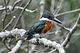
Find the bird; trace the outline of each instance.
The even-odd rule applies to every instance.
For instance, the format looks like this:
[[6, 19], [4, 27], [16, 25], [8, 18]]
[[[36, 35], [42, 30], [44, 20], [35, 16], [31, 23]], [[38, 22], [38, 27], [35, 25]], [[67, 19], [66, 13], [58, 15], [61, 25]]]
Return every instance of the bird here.
[[32, 39], [33, 37], [38, 35], [42, 33], [45, 33], [50, 30], [52, 26], [52, 22], [56, 22], [60, 24], [62, 24], [62, 22], [58, 19], [55, 17], [54, 16], [54, 15], [49, 12], [50, 11], [44, 10], [42, 15], [40, 19], [36, 22], [35, 22], [31, 28], [30, 28], [28, 32], [25, 32], [23, 36], [16, 39], [15, 42], [17, 42], [17, 41], [25, 39], [28, 40]]

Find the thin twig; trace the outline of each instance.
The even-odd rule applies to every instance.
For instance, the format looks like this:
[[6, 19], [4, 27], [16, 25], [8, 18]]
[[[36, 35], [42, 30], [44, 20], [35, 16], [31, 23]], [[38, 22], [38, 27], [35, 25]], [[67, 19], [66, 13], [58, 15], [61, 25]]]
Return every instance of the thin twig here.
[[70, 28], [66, 28], [64, 25], [58, 24], [56, 24], [65, 30], [69, 32], [70, 30]]
[[18, 3], [22, 2], [22, 0], [18, 0], [14, 2], [16, 3], [13, 4], [13, 9], [12, 9], [13, 11], [15, 7]]
[[14, 15], [13, 17], [10, 21], [4, 28], [2, 31], [3, 31], [7, 28], [8, 28], [9, 25], [13, 22], [16, 17]]
[[57, 5], [57, 7], [54, 12], [53, 15], [57, 14], [58, 12], [59, 14], [60, 9], [61, 11], [62, 5], [62, 4], [64, 0], [60, 0]]
[[25, 29], [24, 18], [22, 15], [21, 22], [22, 28]]
[[51, 0], [51, 8], [50, 9], [52, 14], [54, 11], [55, 0]]
[[26, 8], [28, 7], [32, 0], [29, 0], [22, 11], [21, 12], [14, 25], [13, 30], [15, 28], [19, 20], [22, 16]]
[[9, 4], [10, 0], [8, 0], [6, 3], [7, 7]]
[[4, 0], [5, 12], [6, 12], [5, 16], [3, 20], [3, 27], [4, 29], [4, 25], [7, 15], [7, 9], [6, 0]]
[[4, 29], [4, 25], [7, 15], [7, 7], [10, 1], [11, 0], [7, 0], [9, 1], [7, 3], [6, 0], [4, 0], [4, 4], [6, 13], [4, 18], [3, 21], [3, 27]]
[[[9, 3], [9, 0], [8, 1], [7, 3], [6, 0], [4, 0], [5, 12], [6, 12], [5, 17], [4, 16], [2, 23], [3, 21], [3, 29], [4, 29], [5, 24], [4, 24], [7, 17], [7, 7]], [[11, 50], [7, 47], [5, 42], [6, 38], [3, 38], [3, 43], [6, 47], [8, 50]], [[3, 31], [3, 30], [2, 30], [2, 31]]]
[[74, 9], [76, 10], [68, 11], [61, 13], [54, 15], [55, 17], [60, 16], [66, 14], [67, 14], [75, 12], [79, 12], [80, 10], [80, 9]]
[[5, 47], [10, 51], [11, 51], [11, 48], [6, 45], [6, 38], [7, 37], [3, 38], [3, 42]]
[[[24, 10], [31, 13], [32, 13], [38, 10], [38, 9], [31, 10], [27, 9]], [[24, 8], [25, 7], [15, 6], [14, 8], [17, 9], [23, 10]], [[12, 10], [13, 8], [14, 7], [10, 5], [9, 6], [8, 4], [7, 9]], [[1, 6], [0, 7], [0, 11], [5, 10], [5, 7]]]
[[[33, 13], [31, 12], [34, 12], [38, 10], [38, 9], [33, 10], [25, 9], [25, 11]], [[24, 8], [19, 6], [15, 6], [16, 9], [20, 9], [23, 10]]]

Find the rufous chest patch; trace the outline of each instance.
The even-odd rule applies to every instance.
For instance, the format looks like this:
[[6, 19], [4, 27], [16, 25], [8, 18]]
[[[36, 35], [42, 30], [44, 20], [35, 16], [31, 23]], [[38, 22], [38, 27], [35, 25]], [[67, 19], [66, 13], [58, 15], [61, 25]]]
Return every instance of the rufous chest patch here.
[[52, 24], [51, 22], [47, 21], [45, 21], [45, 26], [43, 30], [42, 31], [42, 32], [46, 32], [47, 31], [51, 28]]

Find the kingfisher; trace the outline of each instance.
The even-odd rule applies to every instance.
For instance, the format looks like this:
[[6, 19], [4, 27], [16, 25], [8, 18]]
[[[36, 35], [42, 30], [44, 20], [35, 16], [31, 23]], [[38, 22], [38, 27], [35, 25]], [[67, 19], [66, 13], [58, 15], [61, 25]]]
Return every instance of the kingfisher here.
[[45, 33], [50, 30], [52, 26], [52, 22], [56, 22], [60, 24], [62, 24], [62, 22], [52, 15], [49, 11], [45, 10], [44, 10], [42, 15], [40, 19], [36, 22], [34, 24], [29, 30], [28, 32], [24, 32], [26, 33], [21, 37], [17, 38], [17, 36], [15, 41], [17, 42], [17, 41], [25, 39], [28, 40], [32, 39], [33, 37], [38, 35], [42, 33]]

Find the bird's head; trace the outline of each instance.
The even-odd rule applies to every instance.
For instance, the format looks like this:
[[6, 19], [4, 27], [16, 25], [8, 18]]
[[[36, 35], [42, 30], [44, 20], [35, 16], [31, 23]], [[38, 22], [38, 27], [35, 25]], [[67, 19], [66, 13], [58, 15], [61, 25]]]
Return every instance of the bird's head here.
[[61, 24], [63, 23], [55, 17], [53, 16], [54, 15], [49, 12], [50, 11], [44, 10], [41, 18], [39, 19], [41, 20], [52, 21], [54, 21]]

